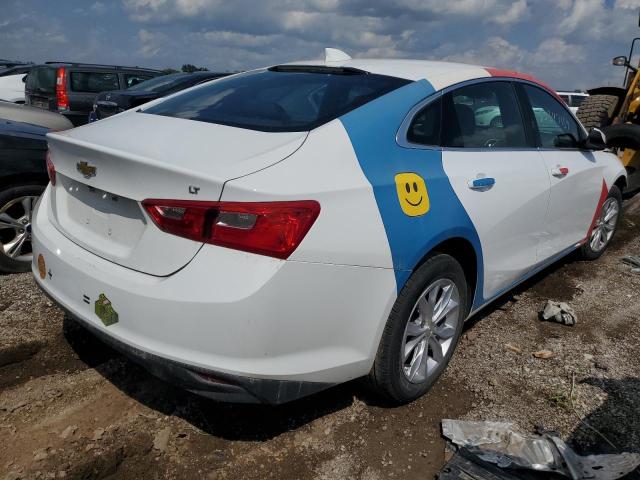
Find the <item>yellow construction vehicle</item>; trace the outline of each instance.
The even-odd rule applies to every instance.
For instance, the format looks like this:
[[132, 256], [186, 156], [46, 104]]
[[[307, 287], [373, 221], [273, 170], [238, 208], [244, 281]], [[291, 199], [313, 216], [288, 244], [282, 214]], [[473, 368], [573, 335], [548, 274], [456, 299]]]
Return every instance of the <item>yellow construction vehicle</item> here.
[[587, 130], [595, 127], [602, 129], [607, 139], [607, 146], [616, 149], [629, 175], [629, 184], [627, 190], [637, 190], [640, 186], [640, 65], [636, 66], [631, 64], [636, 43], [640, 41], [640, 37], [633, 39], [628, 56], [618, 56], [613, 59], [613, 65], [627, 68], [623, 87], [608, 86], [595, 88], [587, 91], [591, 95], [585, 99], [578, 109], [577, 116]]

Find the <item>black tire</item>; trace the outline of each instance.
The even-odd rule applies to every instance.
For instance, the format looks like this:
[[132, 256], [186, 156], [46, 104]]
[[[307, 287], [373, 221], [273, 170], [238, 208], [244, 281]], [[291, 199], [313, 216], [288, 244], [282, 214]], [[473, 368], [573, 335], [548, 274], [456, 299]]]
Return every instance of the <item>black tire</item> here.
[[596, 250], [592, 247], [591, 243], [592, 231], [586, 241], [582, 246], [580, 250], [580, 253], [583, 259], [588, 260], [594, 260], [600, 257], [607, 249], [617, 230], [622, 214], [622, 194], [620, 190], [617, 186], [613, 185], [610, 190], [608, 195], [604, 203], [605, 204], [611, 199], [617, 203], [618, 207], [618, 213], [611, 236], [607, 241], [603, 248]]
[[[0, 211], [14, 199], [24, 196], [40, 196], [46, 187], [35, 184], [28, 185], [13, 185], [4, 187], [0, 187]], [[27, 272], [31, 270], [31, 260], [21, 261], [13, 259], [6, 255], [1, 245], [8, 236], [13, 234], [13, 231], [4, 230], [0, 230], [0, 272], [5, 273], [14, 273]], [[31, 249], [30, 242], [24, 247]]]
[[584, 100], [580, 106], [576, 115], [586, 129], [589, 130], [592, 128], [600, 128], [611, 124], [619, 100], [617, 96], [607, 95], [591, 95]]
[[[412, 274], [397, 298], [385, 326], [374, 364], [368, 378], [369, 385], [372, 390], [394, 404], [402, 404], [415, 400], [427, 392], [437, 380], [448, 364], [462, 332], [463, 324], [469, 311], [469, 289], [462, 267], [454, 258], [446, 254], [434, 254]], [[449, 347], [443, 359], [428, 377], [422, 383], [413, 383], [408, 380], [403, 370], [401, 356], [405, 343], [405, 329], [418, 300], [428, 287], [440, 279], [450, 280], [457, 286], [459, 297], [459, 319]]]

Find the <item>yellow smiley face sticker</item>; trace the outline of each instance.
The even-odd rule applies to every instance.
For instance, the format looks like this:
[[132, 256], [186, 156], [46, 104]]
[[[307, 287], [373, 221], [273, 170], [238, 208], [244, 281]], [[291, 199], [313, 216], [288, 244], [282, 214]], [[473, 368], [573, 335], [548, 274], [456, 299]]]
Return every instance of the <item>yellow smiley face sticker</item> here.
[[414, 173], [399, 173], [395, 175], [395, 180], [399, 202], [403, 212], [409, 216], [418, 216], [426, 214], [430, 208], [430, 203], [427, 188], [424, 179], [420, 176]]

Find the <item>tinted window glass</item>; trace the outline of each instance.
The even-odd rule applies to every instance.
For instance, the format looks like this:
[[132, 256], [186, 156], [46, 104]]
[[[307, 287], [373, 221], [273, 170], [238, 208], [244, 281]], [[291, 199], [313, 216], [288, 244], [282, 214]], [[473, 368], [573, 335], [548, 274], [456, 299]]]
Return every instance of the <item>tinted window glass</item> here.
[[129, 88], [133, 86], [141, 83], [154, 77], [150, 76], [152, 75], [129, 74], [125, 74], [124, 77], [125, 81], [125, 85], [124, 88]]
[[442, 116], [442, 99], [440, 98], [430, 103], [415, 116], [407, 132], [407, 138], [409, 142], [426, 145], [440, 145], [440, 131], [442, 123], [441, 114]]
[[48, 67], [38, 67], [32, 69], [27, 78], [26, 86], [26, 90], [36, 93], [55, 93], [56, 72], [55, 69]]
[[276, 71], [264, 70], [232, 76], [177, 95], [149, 108], [144, 112], [186, 119], [220, 124], [261, 131], [306, 131], [317, 127], [382, 95], [409, 83], [410, 81], [393, 77], [360, 73], [336, 69], [315, 67], [301, 71], [281, 70]]
[[523, 87], [530, 102], [534, 119], [539, 135], [541, 148], [576, 148], [582, 136], [582, 132], [574, 118], [560, 102], [550, 94], [540, 88], [529, 85], [524, 85]]
[[581, 103], [582, 104], [586, 97], [584, 96], [573, 96], [572, 94], [571, 99], [571, 103], [569, 104], [573, 107], [580, 107]]
[[117, 74], [112, 73], [90, 72], [71, 72], [71, 88], [73, 91], [82, 92], [98, 93], [100, 92], [119, 89], [119, 84]]
[[478, 148], [520, 148], [529, 146], [526, 139], [522, 118], [512, 85], [508, 82], [484, 82], [477, 84], [463, 87], [445, 95], [443, 107], [443, 122], [442, 133], [444, 146], [453, 147]]

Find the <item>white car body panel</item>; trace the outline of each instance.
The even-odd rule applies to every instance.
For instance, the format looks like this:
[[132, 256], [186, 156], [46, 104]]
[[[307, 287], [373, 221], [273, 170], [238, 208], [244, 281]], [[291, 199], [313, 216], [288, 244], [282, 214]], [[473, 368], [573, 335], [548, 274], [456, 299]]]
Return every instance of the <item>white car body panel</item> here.
[[0, 100], [16, 103], [25, 103], [25, 84], [22, 79], [27, 75], [23, 73], [24, 74], [10, 75], [0, 77]]
[[[282, 160], [299, 148], [307, 136], [306, 132], [258, 135], [243, 129], [130, 112], [85, 127], [48, 135], [50, 151], [55, 160], [60, 182], [52, 191], [51, 218], [57, 228], [75, 242], [102, 257], [129, 268], [154, 275], [165, 276], [174, 272], [190, 261], [201, 246], [199, 242], [161, 233], [137, 203], [146, 199], [195, 199], [190, 189], [197, 188], [197, 200], [218, 201], [225, 181], [269, 166]], [[77, 169], [81, 162], [88, 162], [97, 169], [95, 176], [87, 178]], [[137, 118], [144, 116], [143, 128], [134, 128]], [[158, 138], [157, 131], [172, 131], [168, 136]], [[158, 252], [163, 252], [159, 260]]]
[[[490, 151], [469, 153], [463, 150], [444, 150], [443, 155], [443, 167], [455, 191], [477, 229], [480, 238], [485, 265], [484, 272], [484, 298], [492, 298], [528, 273], [538, 261], [537, 251], [540, 243], [540, 234], [544, 229], [549, 200], [549, 180], [547, 170], [542, 159], [537, 151]], [[495, 178], [495, 185], [488, 190], [474, 190], [469, 187], [469, 181], [486, 177]]]
[[[597, 152], [581, 152], [574, 150], [552, 150], [542, 149], [540, 153], [550, 174], [551, 185], [549, 211], [546, 222], [545, 236], [539, 257], [542, 260], [557, 254], [586, 238], [599, 202], [603, 184], [603, 180], [609, 181], [607, 191], [612, 183], [612, 179], [604, 179], [603, 174], [604, 166], [602, 160], [596, 160], [609, 154]], [[568, 168], [569, 172], [565, 177], [557, 174], [560, 168]]]
[[[162, 278], [142, 274], [100, 258], [70, 242], [50, 224], [46, 215], [38, 214], [34, 228], [38, 233], [34, 241], [35, 251], [45, 256], [52, 278], [36, 279], [43, 288], [73, 314], [90, 322], [97, 328], [106, 330], [94, 312], [94, 303], [100, 293], [106, 294], [123, 320], [109, 327], [109, 334], [127, 345], [180, 362], [256, 378], [271, 378], [336, 383], [358, 377], [369, 368], [374, 355], [378, 332], [368, 327], [384, 323], [394, 299], [395, 281], [386, 269], [343, 266], [280, 260], [209, 245], [204, 246], [195, 260], [173, 276]], [[47, 212], [50, 195], [45, 195], [39, 205], [39, 212]], [[90, 298], [90, 304], [83, 302], [83, 294]], [[305, 285], [304, 289], [295, 288], [302, 280]]]
[[320, 202], [322, 210], [319, 218], [300, 246], [291, 256], [291, 260], [362, 266], [370, 266], [392, 269], [393, 264], [383, 223], [377, 210], [371, 207], [376, 204], [372, 188], [361, 170], [349, 139], [341, 122], [333, 121], [311, 132], [305, 144], [294, 154], [284, 161], [270, 168], [226, 183], [222, 201], [271, 201], [304, 199], [311, 198]]

